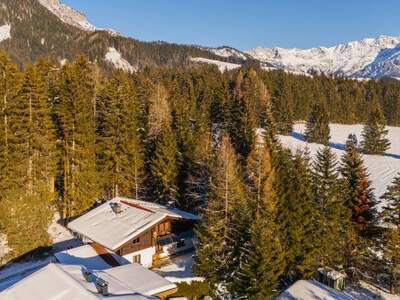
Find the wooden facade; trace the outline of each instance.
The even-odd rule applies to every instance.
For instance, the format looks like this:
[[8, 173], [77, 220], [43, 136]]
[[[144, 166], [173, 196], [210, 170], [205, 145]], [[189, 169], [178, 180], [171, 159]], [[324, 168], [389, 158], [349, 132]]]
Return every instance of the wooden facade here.
[[173, 233], [172, 231], [173, 223], [176, 221], [170, 218], [166, 218], [148, 230], [143, 233], [139, 236], [132, 239], [119, 248], [116, 253], [122, 256], [152, 247], [156, 247], [156, 252], [161, 250], [161, 247], [157, 243], [157, 238], [165, 236]]

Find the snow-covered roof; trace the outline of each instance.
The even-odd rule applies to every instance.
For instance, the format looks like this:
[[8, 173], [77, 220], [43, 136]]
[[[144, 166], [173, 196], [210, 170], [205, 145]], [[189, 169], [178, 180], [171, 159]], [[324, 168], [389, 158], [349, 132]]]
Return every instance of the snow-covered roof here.
[[[141, 294], [150, 296], [152, 295], [156, 295], [163, 292], [171, 290], [176, 288], [176, 285], [161, 276], [137, 263], [132, 263], [134, 264], [130, 264], [118, 267], [111, 268], [105, 271], [107, 275], [113, 278], [117, 278], [128, 288], [138, 292]], [[100, 272], [100, 275], [103, 279], [102, 273], [104, 272]]]
[[[97, 207], [68, 224], [68, 228], [111, 250], [116, 250], [130, 240], [138, 236], [167, 217], [177, 219], [198, 221], [200, 217], [184, 211], [175, 208], [171, 208], [158, 204], [144, 201], [128, 199], [128, 198], [117, 197]], [[118, 202], [121, 208], [121, 213], [115, 213], [111, 207]]]
[[144, 295], [136, 291], [131, 289], [111, 276], [106, 276], [102, 273], [100, 276], [109, 283], [109, 296], [103, 296], [97, 292], [95, 285], [91, 282], [87, 282], [84, 278], [82, 272], [82, 267], [78, 266], [66, 266], [58, 264], [50, 264], [39, 270], [0, 293], [0, 300], [72, 300], [96, 300], [100, 299], [129, 300], [147, 300], [156, 298]]
[[[96, 251], [91, 245], [84, 245], [79, 247], [70, 249], [56, 253], [55, 256], [60, 263], [66, 265], [80, 265], [85, 267], [91, 270], [104, 270], [113, 267], [107, 263]], [[116, 261], [121, 265], [131, 264], [130, 262], [124, 258], [108, 250], [109, 255]]]
[[352, 296], [344, 293], [340, 291], [329, 287], [317, 281], [313, 280], [299, 280], [282, 293], [278, 298], [278, 300], [295, 300], [293, 299], [302, 300], [355, 300]]
[[[87, 245], [54, 254], [61, 264], [66, 265], [84, 267], [97, 273], [100, 277], [108, 282], [110, 281], [116, 280], [128, 289], [135, 291], [141, 294], [151, 296], [170, 290], [175, 289], [176, 285], [161, 276], [137, 263], [133, 264], [117, 254], [110, 252], [115, 260], [121, 263], [121, 266], [116, 267], [112, 267], [105, 262], [90, 245]], [[78, 274], [78, 278], [82, 275]]]

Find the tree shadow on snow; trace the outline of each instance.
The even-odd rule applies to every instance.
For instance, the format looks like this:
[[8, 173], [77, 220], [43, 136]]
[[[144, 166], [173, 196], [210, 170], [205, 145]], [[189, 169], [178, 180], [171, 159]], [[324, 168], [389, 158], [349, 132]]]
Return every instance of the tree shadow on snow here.
[[[303, 142], [306, 142], [305, 135], [301, 133], [297, 132], [293, 132], [289, 135], [292, 137]], [[329, 147], [335, 149], [342, 151], [345, 151], [345, 144], [339, 143], [329, 143]], [[390, 157], [396, 159], [400, 159], [400, 154], [388, 153], [384, 153], [383, 156], [388, 157]]]

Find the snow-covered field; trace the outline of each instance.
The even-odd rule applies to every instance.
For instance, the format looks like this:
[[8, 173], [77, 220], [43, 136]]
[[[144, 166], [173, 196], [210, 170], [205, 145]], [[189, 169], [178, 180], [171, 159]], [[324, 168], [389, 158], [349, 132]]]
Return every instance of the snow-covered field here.
[[[388, 127], [389, 132], [388, 137], [391, 142], [391, 147], [383, 156], [371, 155], [364, 155], [364, 162], [368, 172], [376, 197], [379, 202], [377, 206], [378, 210], [385, 204], [378, 199], [385, 191], [387, 186], [391, 183], [393, 179], [400, 170], [400, 127]], [[361, 134], [362, 133], [363, 125], [351, 125], [331, 124], [331, 134], [330, 145], [339, 160], [344, 152], [345, 145], [348, 135], [353, 133], [357, 136], [359, 143], [362, 139]], [[322, 145], [310, 143], [306, 143], [304, 140], [304, 132], [305, 124], [295, 124], [293, 133], [289, 136], [280, 136], [280, 139], [283, 145], [293, 150], [309, 148], [311, 154], [315, 154]]]

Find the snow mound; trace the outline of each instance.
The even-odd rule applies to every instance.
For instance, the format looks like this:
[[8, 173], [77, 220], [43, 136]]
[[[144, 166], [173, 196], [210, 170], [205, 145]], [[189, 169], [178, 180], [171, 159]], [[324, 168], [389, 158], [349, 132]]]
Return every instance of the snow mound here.
[[197, 57], [199, 58], [191, 58], [189, 59], [193, 62], [211, 64], [216, 65], [221, 72], [227, 71], [239, 68], [242, 66], [239, 64], [230, 63], [219, 61], [220, 60], [215, 60], [203, 58]]
[[[389, 132], [388, 137], [391, 142], [391, 147], [383, 156], [375, 155], [363, 155], [364, 163], [366, 167], [378, 202], [377, 209], [381, 210], [385, 203], [378, 198], [385, 192], [387, 187], [400, 170], [400, 127], [387, 127]], [[354, 125], [330, 124], [331, 133], [330, 146], [339, 160], [344, 153], [345, 143], [349, 134], [356, 134], [358, 141], [362, 141], [361, 132], [362, 134], [363, 125]], [[290, 136], [280, 136], [280, 140], [284, 146], [294, 151], [298, 149], [304, 150], [307, 146], [312, 155], [315, 155], [318, 150], [324, 146], [318, 144], [305, 142], [304, 137], [305, 124], [295, 124], [293, 132]]]
[[6, 24], [2, 26], [0, 26], [0, 42], [11, 38], [11, 25]]
[[135, 71], [135, 69], [128, 61], [123, 58], [122, 57], [121, 53], [116, 50], [115, 48], [111, 47], [108, 50], [108, 51], [105, 56], [105, 59], [109, 62], [113, 64], [117, 69], [121, 69], [127, 72], [129, 72], [131, 73]]
[[[292, 72], [308, 73], [313, 72], [338, 75], [350, 77], [359, 72], [375, 61], [381, 51], [395, 48], [400, 42], [400, 37], [392, 37], [382, 35], [375, 39], [369, 38], [338, 45], [333, 47], [322, 47], [307, 49], [301, 49], [295, 48], [291, 49], [275, 47], [276, 48], [265, 48], [259, 47], [244, 52], [255, 58], [263, 62], [270, 63], [277, 67]], [[385, 70], [380, 71], [375, 68], [371, 67], [360, 77], [368, 76], [377, 77], [385, 74]], [[389, 63], [384, 66], [387, 68], [392, 68], [396, 61], [394, 61], [388, 67]]]

